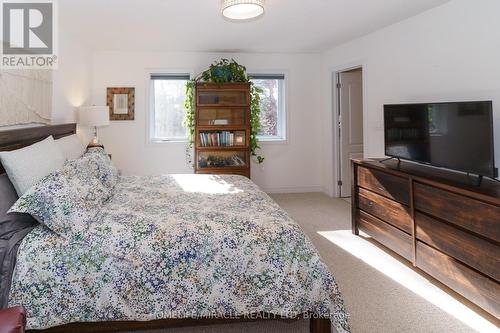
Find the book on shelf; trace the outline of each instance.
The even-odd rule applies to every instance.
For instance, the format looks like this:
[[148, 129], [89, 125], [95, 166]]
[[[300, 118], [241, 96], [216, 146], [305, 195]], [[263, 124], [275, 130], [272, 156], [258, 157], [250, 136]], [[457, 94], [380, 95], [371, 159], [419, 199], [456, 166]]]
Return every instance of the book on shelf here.
[[228, 147], [235, 146], [234, 141], [234, 133], [227, 131], [223, 131], [219, 132], [203, 132], [199, 133], [200, 140], [199, 138], [201, 148], [202, 147]]

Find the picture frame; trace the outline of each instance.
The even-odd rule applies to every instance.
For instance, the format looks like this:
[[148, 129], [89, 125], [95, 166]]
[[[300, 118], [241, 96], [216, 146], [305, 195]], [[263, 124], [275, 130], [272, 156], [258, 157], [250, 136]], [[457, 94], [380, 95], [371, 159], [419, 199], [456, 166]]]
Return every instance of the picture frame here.
[[237, 146], [245, 146], [246, 142], [246, 135], [245, 131], [235, 131], [234, 134], [234, 145]]
[[107, 105], [109, 108], [110, 116], [110, 120], [135, 120], [135, 88], [131, 87], [107, 87]]

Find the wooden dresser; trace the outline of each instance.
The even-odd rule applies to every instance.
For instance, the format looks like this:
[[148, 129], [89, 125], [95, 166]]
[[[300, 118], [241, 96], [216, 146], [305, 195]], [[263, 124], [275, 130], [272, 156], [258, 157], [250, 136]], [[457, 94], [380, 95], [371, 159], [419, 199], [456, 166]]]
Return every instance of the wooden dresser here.
[[466, 175], [406, 162], [388, 161], [382, 163], [374, 160], [352, 160], [352, 223], [353, 233], [358, 235], [360, 230], [409, 261], [416, 267], [422, 270], [493, 315], [500, 320], [500, 184], [491, 180], [484, 180], [480, 187], [468, 184]]

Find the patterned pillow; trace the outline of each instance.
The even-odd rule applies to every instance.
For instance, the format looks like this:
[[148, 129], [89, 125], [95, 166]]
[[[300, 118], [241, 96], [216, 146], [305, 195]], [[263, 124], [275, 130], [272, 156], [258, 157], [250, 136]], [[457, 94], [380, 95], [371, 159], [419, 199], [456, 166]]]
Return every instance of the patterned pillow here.
[[53, 231], [60, 235], [66, 235], [87, 230], [87, 225], [93, 222], [102, 205], [111, 195], [111, 190], [104, 185], [99, 179], [94, 176], [92, 168], [91, 169], [82, 158], [66, 163], [63, 168], [52, 173], [44, 178], [24, 194], [8, 212], [25, 213], [30, 214], [39, 222], [44, 224]]
[[118, 180], [118, 172], [112, 163], [110, 158], [105, 151], [101, 148], [89, 148], [86, 153], [82, 156], [83, 163], [89, 163], [91, 169], [93, 173], [105, 186], [111, 190], [114, 188]]

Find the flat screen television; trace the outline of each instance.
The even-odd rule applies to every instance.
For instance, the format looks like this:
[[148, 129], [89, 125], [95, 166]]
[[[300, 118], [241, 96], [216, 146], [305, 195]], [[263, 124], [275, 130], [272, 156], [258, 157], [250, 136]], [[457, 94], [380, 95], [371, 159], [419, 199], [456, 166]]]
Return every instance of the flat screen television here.
[[477, 102], [462, 102], [384, 105], [385, 143], [385, 152], [387, 156], [423, 163], [455, 170], [494, 178], [496, 175], [494, 163], [494, 152], [492, 101], [481, 101]]

